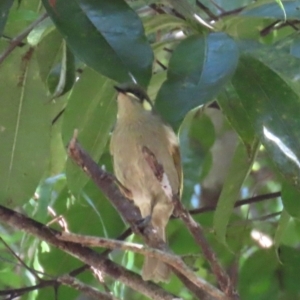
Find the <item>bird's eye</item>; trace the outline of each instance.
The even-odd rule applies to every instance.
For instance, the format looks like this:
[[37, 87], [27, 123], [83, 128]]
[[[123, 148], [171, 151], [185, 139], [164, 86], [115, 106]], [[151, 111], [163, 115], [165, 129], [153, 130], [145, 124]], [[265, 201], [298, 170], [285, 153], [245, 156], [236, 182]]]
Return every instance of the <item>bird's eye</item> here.
[[152, 110], [152, 106], [148, 101], [144, 99], [143, 102], [143, 108], [148, 111], [151, 111]]

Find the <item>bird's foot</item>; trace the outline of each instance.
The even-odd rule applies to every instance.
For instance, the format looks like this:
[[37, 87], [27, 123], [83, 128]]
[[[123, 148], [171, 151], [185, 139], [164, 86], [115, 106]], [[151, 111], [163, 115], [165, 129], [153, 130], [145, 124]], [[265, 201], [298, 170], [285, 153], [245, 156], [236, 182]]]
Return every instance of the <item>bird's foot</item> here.
[[138, 229], [142, 232], [151, 221], [151, 215], [149, 215], [147, 216], [137, 221], [136, 220], [136, 225]]

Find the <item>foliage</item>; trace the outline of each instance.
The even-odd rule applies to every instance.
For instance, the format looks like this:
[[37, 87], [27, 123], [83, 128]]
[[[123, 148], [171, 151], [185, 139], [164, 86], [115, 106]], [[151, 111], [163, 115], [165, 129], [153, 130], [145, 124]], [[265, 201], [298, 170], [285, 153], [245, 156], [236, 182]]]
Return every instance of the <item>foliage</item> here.
[[[76, 128], [79, 141], [97, 163], [109, 172], [113, 172], [108, 145], [116, 114], [114, 83], [134, 80], [146, 88], [161, 116], [179, 133], [184, 173], [184, 189], [182, 201], [187, 208], [194, 210], [210, 206], [210, 212], [193, 211], [195, 219], [204, 228], [207, 238], [221, 263], [237, 282], [237, 288], [242, 299], [300, 299], [300, 286], [297, 278], [300, 265], [299, 243], [300, 233], [299, 213], [300, 181], [300, 92], [299, 83], [300, 49], [299, 45], [300, 1], [240, 1], [144, 0], [129, 1], [57, 0], [5, 0], [0, 3], [0, 105], [0, 204], [17, 210], [46, 225], [55, 217], [48, 213], [49, 209], [64, 218], [71, 232], [89, 235], [116, 238], [128, 227], [95, 184], [67, 158], [66, 147]], [[0, 236], [27, 265], [42, 273], [44, 280], [68, 273], [81, 265], [79, 261], [44, 242], [4, 224], [0, 219]], [[173, 252], [182, 255], [199, 276], [216, 286], [216, 281], [200, 250], [179, 220], [170, 220], [168, 227], [168, 242]], [[20, 264], [4, 244], [0, 242], [0, 291], [38, 284], [37, 278]], [[79, 275], [80, 280], [104, 292], [108, 289], [119, 299], [147, 299], [121, 283], [107, 279], [103, 285], [87, 271]], [[111, 254], [111, 259], [136, 272], [141, 272], [142, 256], [116, 250]], [[164, 289], [185, 299], [194, 299], [188, 288], [173, 275], [170, 283], [161, 285]], [[53, 287], [24, 292], [21, 299], [53, 299], [56, 291]], [[74, 299], [79, 297], [80, 292], [60, 285], [57, 299]], [[250, 198], [258, 195], [282, 191], [282, 196], [266, 201], [268, 197]], [[239, 198], [249, 198], [248, 204], [233, 208]], [[52, 227], [62, 229], [57, 222]], [[141, 241], [136, 237], [131, 237], [133, 241]]]

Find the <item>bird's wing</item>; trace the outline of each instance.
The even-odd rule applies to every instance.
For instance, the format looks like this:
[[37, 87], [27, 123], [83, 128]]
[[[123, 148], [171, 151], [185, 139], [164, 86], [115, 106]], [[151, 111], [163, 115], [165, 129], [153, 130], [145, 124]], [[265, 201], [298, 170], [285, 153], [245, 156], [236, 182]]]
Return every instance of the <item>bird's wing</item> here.
[[178, 192], [180, 196], [181, 196], [183, 185], [183, 177], [180, 152], [179, 146], [178, 139], [172, 128], [168, 126], [165, 126], [167, 133], [169, 145], [169, 152], [171, 155], [173, 159], [175, 167], [177, 172], [179, 183], [179, 190]]

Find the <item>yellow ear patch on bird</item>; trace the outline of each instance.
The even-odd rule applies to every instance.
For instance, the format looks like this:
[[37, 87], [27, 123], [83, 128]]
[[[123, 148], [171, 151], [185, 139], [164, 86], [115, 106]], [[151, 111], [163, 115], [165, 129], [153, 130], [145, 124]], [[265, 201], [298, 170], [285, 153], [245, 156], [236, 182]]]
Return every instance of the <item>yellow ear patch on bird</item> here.
[[134, 94], [129, 92], [128, 92], [125, 94], [135, 99], [140, 102], [142, 100]]
[[152, 106], [148, 101], [144, 99], [143, 104], [143, 108], [148, 111], [151, 111], [152, 110]]

